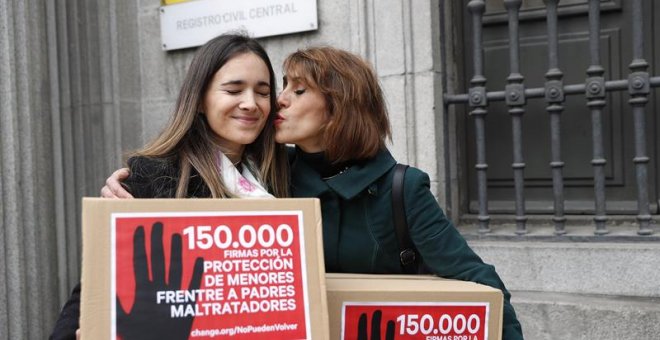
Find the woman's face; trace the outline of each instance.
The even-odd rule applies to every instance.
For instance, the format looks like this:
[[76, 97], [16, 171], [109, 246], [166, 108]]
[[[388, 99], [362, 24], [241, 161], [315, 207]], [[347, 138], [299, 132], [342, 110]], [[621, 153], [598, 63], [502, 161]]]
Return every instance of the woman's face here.
[[271, 87], [268, 67], [262, 59], [255, 54], [247, 52], [233, 57], [218, 70], [209, 84], [203, 99], [203, 111], [210, 127], [215, 134], [221, 149], [230, 159], [240, 159], [245, 146], [251, 143], [258, 137], [264, 126], [271, 108], [270, 101], [270, 91]]
[[307, 85], [301, 78], [292, 78], [288, 79], [286, 75], [284, 78], [284, 89], [277, 98], [280, 110], [275, 121], [276, 131], [275, 139], [279, 143], [295, 144], [307, 153], [320, 152], [324, 150], [321, 131], [328, 120], [328, 113], [326, 100], [320, 91]]

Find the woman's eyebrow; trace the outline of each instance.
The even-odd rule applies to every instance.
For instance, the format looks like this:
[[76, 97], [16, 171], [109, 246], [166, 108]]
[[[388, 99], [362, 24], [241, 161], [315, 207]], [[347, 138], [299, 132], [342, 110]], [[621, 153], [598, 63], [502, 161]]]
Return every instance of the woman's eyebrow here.
[[[221, 84], [222, 86], [231, 85], [243, 85], [247, 83], [243, 80], [230, 80], [222, 83]], [[265, 86], [270, 87], [270, 83], [265, 81], [258, 81], [257, 86]]]
[[231, 80], [221, 83], [221, 85], [241, 85], [245, 84], [245, 81], [243, 80]]

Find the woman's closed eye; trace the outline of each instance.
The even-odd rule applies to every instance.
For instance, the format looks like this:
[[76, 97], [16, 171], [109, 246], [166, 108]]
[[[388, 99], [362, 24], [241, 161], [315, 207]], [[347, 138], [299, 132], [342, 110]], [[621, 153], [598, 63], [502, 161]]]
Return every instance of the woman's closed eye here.
[[269, 98], [271, 95], [271, 88], [270, 84], [261, 82], [263, 83], [259, 83], [254, 89], [255, 93], [260, 96], [265, 98]]
[[[243, 89], [226, 89], [224, 90], [227, 94], [232, 95], [236, 95], [240, 94], [245, 90]], [[262, 97], [270, 97], [270, 91], [268, 90], [261, 90], [259, 91], [255, 91], [256, 94]]]

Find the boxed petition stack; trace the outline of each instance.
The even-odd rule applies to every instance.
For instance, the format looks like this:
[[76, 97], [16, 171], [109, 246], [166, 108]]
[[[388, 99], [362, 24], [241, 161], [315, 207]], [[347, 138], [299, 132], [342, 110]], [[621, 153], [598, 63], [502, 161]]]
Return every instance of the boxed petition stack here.
[[154, 199], [112, 200], [86, 197], [83, 201], [83, 239], [81, 329], [83, 339], [223, 339], [328, 339], [328, 327], [320, 207], [317, 199]]
[[330, 327], [330, 339], [413, 339], [436, 340], [501, 340], [503, 298], [502, 291], [490, 287], [470, 282], [443, 279], [430, 276], [395, 275], [333, 274], [327, 273], [326, 280]]

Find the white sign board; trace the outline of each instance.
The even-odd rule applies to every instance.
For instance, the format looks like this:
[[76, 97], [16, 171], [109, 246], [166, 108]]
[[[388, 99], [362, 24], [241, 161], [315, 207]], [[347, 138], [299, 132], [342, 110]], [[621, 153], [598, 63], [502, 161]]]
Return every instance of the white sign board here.
[[202, 45], [214, 37], [227, 32], [241, 30], [256, 38], [314, 30], [318, 28], [317, 7], [316, 0], [199, 0], [164, 6], [160, 8], [162, 46], [164, 50], [172, 50]]

